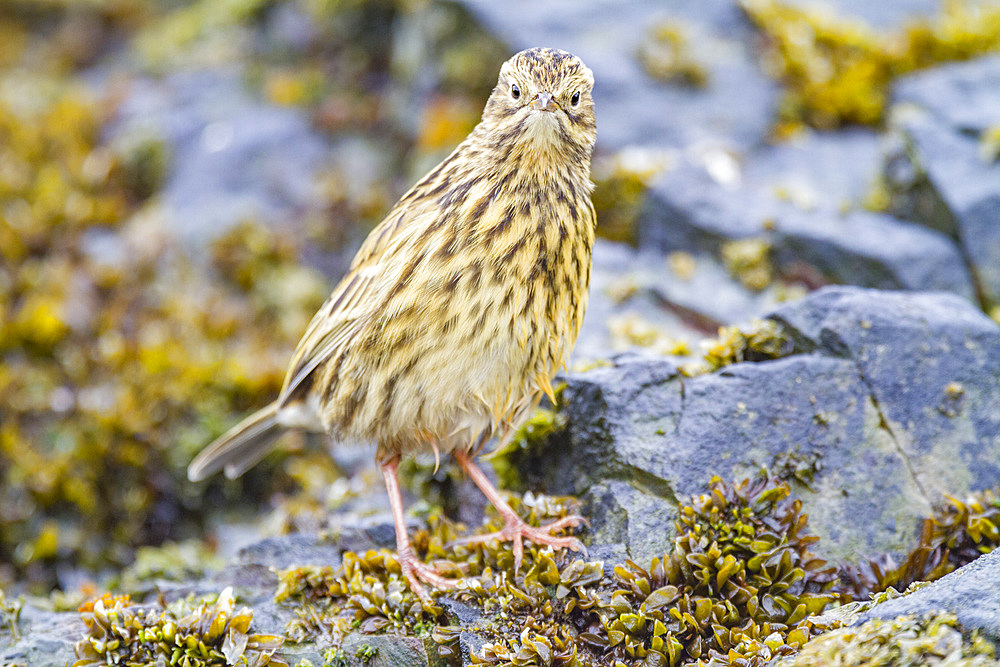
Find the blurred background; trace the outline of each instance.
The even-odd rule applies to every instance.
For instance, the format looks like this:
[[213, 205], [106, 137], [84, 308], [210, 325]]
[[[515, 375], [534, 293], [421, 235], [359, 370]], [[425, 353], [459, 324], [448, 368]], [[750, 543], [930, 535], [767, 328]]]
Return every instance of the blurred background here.
[[[1000, 1], [924, 0], [809, 2], [797, 0], [526, 1], [522, 0], [0, 0], [0, 586], [72, 589], [123, 567], [158, 567], [153, 552], [196, 569], [259, 515], [254, 535], [324, 527], [334, 509], [381, 510], [384, 497], [368, 451], [327, 453], [323, 443], [290, 436], [280, 451], [237, 482], [187, 483], [185, 466], [200, 448], [279, 391], [290, 352], [365, 236], [402, 192], [472, 130], [503, 61], [520, 48], [545, 45], [573, 51], [595, 70], [599, 141], [593, 167], [599, 233], [591, 307], [573, 362], [581, 367], [625, 351], [678, 356], [696, 372], [714, 363], [700, 343], [723, 326], [745, 322], [825, 284], [955, 292], [1000, 319]], [[411, 465], [409, 481], [426, 503], [447, 503], [448, 476]]]

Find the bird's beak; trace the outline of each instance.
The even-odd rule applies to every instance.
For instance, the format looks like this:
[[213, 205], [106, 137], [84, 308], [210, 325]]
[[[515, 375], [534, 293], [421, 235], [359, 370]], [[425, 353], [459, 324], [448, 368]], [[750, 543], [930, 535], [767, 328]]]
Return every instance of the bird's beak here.
[[544, 111], [554, 111], [558, 106], [554, 101], [552, 94], [548, 92], [540, 92], [536, 97], [532, 104], [537, 104], [536, 109]]

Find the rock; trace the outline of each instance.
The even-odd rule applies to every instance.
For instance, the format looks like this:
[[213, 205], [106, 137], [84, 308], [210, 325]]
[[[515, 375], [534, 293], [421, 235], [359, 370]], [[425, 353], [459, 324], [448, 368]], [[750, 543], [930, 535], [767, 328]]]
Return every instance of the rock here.
[[981, 297], [987, 306], [1000, 305], [1000, 225], [995, 224], [1000, 217], [1000, 161], [984, 159], [983, 142], [985, 133], [1000, 126], [1000, 56], [949, 65], [914, 74], [900, 81], [895, 90], [895, 125], [905, 146], [889, 163], [885, 176], [891, 188], [901, 193], [893, 204], [900, 212], [936, 229], [941, 229], [957, 239], [976, 279]]
[[1000, 550], [994, 550], [937, 581], [920, 587], [905, 595], [882, 602], [858, 617], [856, 624], [875, 618], [891, 619], [903, 615], [921, 615], [945, 611], [955, 614], [965, 631], [979, 630], [995, 642], [1000, 642], [1000, 589], [996, 585], [1000, 577]]
[[1000, 56], [986, 56], [971, 61], [946, 64], [911, 74], [896, 81], [893, 91], [893, 103], [911, 105], [924, 110], [939, 123], [959, 133], [977, 134], [1000, 123]]
[[87, 630], [77, 614], [57, 613], [39, 610], [30, 605], [25, 605], [18, 624], [18, 637], [16, 641], [12, 640], [4, 627], [0, 632], [0, 665], [7, 667], [64, 667], [74, 661], [73, 645]]
[[[677, 516], [677, 507], [675, 502], [653, 493], [649, 493], [627, 482], [615, 479], [595, 483], [582, 495], [585, 502], [585, 514], [593, 527], [589, 532], [589, 539], [596, 544], [618, 543], [630, 545], [624, 555], [616, 560], [621, 561], [627, 556], [639, 562], [648, 562], [655, 557], [662, 557], [671, 550], [673, 533], [670, 528]], [[598, 558], [596, 549], [587, 554], [592, 559]]]
[[555, 492], [586, 492], [592, 504], [594, 534], [625, 541], [631, 551], [645, 551], [651, 545], [624, 528], [622, 506], [650, 495], [668, 502], [703, 490], [713, 474], [730, 479], [752, 475], [762, 467], [808, 482], [797, 487], [824, 556], [847, 559], [874, 552], [905, 552], [912, 546], [915, 530], [944, 492], [959, 493], [1000, 484], [1000, 362], [1000, 328], [960, 297], [941, 294], [889, 293], [845, 287], [825, 288], [768, 316], [785, 328], [793, 343], [790, 356], [772, 361], [736, 364], [709, 375], [683, 378], [669, 361], [632, 356], [616, 359], [613, 366], [568, 375], [563, 408], [568, 425], [539, 450], [524, 476], [525, 483]]
[[[131, 144], [151, 140], [163, 142], [169, 160], [165, 183], [158, 194], [172, 233], [190, 242], [202, 243], [222, 233], [235, 224], [249, 218], [271, 221], [296, 219], [310, 211], [318, 211], [326, 204], [318, 187], [318, 174], [329, 168], [330, 144], [312, 129], [305, 111], [265, 103], [251, 97], [239, 71], [180, 71], [159, 79], [134, 77], [108, 131], [113, 142], [127, 150]], [[366, 170], [362, 167], [359, 172], [359, 183]]]
[[829, 290], [772, 314], [772, 318], [785, 325], [802, 348], [812, 348], [853, 361], [885, 427], [907, 459], [916, 481], [931, 501], [944, 494], [988, 488], [1000, 483], [1000, 395], [1000, 326], [953, 295], [875, 293], [844, 288]]
[[732, 322], [745, 321], [761, 316], [778, 305], [779, 295], [773, 286], [758, 292], [749, 290], [733, 279], [717, 259], [705, 253], [690, 256], [690, 273], [678, 273], [660, 252], [637, 250], [625, 245], [598, 239], [594, 249], [594, 266], [591, 279], [590, 298], [583, 326], [573, 352], [573, 359], [581, 361], [599, 360], [629, 350], [669, 348], [672, 341], [692, 343], [708, 334], [713, 335], [719, 327]]
[[[781, 175], [801, 158], [784, 158], [779, 148], [772, 151], [770, 171], [759, 165], [746, 185], [720, 183], [701, 167], [685, 164], [664, 175], [651, 189], [638, 223], [639, 245], [664, 251], [683, 250], [720, 254], [724, 242], [757, 237], [770, 243], [772, 260], [780, 273], [813, 286], [831, 282], [886, 289], [947, 290], [973, 300], [974, 289], [960, 251], [953, 241], [942, 233], [883, 214], [857, 210], [837, 211], [838, 198], [822, 193], [826, 182], [824, 169], [798, 172], [798, 182], [789, 182]], [[858, 183], [843, 178], [839, 189], [846, 197], [857, 189]], [[840, 167], [851, 161], [848, 153], [843, 153]], [[869, 147], [858, 148], [867, 156]]]
[[427, 667], [429, 661], [423, 640], [414, 637], [390, 635], [371, 635], [353, 634], [344, 639], [342, 650], [350, 665], [370, 667]]

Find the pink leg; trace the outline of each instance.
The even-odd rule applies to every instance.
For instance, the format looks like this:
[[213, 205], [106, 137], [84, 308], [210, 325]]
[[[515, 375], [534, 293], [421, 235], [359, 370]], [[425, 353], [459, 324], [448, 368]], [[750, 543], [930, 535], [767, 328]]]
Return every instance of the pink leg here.
[[397, 545], [397, 557], [403, 574], [413, 591], [427, 604], [432, 604], [432, 600], [419, 580], [438, 588], [454, 588], [458, 582], [441, 576], [434, 568], [416, 558], [411, 547], [407, 532], [400, 489], [397, 476], [399, 456], [380, 464], [390, 501], [395, 529]]
[[537, 544], [548, 545], [558, 548], [568, 548], [574, 551], [586, 551], [580, 540], [574, 537], [554, 537], [553, 533], [568, 527], [574, 527], [585, 523], [584, 518], [577, 516], [568, 516], [538, 528], [528, 525], [510, 506], [502, 497], [500, 493], [472, 460], [468, 453], [458, 449], [453, 455], [462, 468], [481, 490], [498, 511], [505, 521], [504, 528], [496, 532], [459, 540], [454, 544], [466, 544], [491, 541], [495, 539], [512, 541], [515, 561], [515, 572], [519, 570], [523, 557], [523, 546], [522, 539], [526, 538]]

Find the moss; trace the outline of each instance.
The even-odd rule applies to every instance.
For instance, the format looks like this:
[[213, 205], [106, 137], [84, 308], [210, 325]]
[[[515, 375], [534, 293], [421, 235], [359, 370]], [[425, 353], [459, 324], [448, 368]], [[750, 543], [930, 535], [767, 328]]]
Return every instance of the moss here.
[[772, 320], [756, 320], [743, 330], [736, 326], [720, 327], [718, 337], [701, 343], [704, 350], [703, 362], [686, 365], [681, 369], [688, 377], [714, 371], [729, 365], [745, 361], [760, 361], [781, 358], [792, 352], [792, 342], [780, 324]]
[[948, 496], [945, 502], [937, 507], [934, 515], [924, 520], [917, 544], [899, 564], [889, 555], [880, 556], [842, 567], [841, 574], [846, 592], [857, 598], [892, 587], [901, 590], [916, 582], [933, 581], [972, 561], [1000, 545], [1000, 489], [992, 489], [971, 494], [964, 500]]
[[243, 663], [263, 666], [287, 664], [273, 655], [283, 644], [283, 637], [250, 633], [253, 613], [248, 607], [236, 610], [232, 590], [228, 587], [212, 602], [204, 602], [189, 611], [182, 604], [176, 609], [149, 608], [131, 604], [128, 600], [117, 599], [108, 607], [105, 598], [97, 599], [91, 607], [80, 612], [89, 634], [74, 645], [77, 660], [72, 667], [95, 667], [113, 664], [179, 664], [195, 667], [223, 666]]
[[993, 644], [977, 632], [964, 633], [954, 614], [927, 614], [921, 617], [903, 616], [891, 620], [873, 619], [858, 626], [834, 629], [809, 641], [796, 656], [777, 663], [785, 667], [817, 667], [834, 664], [850, 667], [913, 667], [929, 665], [953, 665], [957, 667], [994, 666], [998, 664]]
[[[831, 592], [836, 572], [809, 550], [815, 539], [808, 534], [800, 502], [789, 497], [789, 485], [761, 480], [728, 485], [714, 479], [709, 491], [681, 507], [673, 551], [645, 568], [629, 560], [607, 574], [604, 564], [528, 544], [521, 572], [514, 572], [510, 544], [444, 547], [461, 535], [461, 527], [434, 516], [428, 529], [413, 536], [417, 553], [464, 577], [466, 583], [450, 595], [482, 611], [483, 619], [472, 628], [452, 626], [443, 606], [424, 606], [406, 589], [395, 560], [389, 553], [345, 554], [341, 568], [296, 568], [280, 573], [279, 601], [296, 603], [300, 619], [287, 630], [294, 641], [321, 634], [340, 642], [348, 632], [413, 632], [433, 623], [432, 635], [445, 657], [457, 655], [458, 632], [474, 631], [486, 641], [471, 658], [474, 664], [505, 665], [563, 664], [568, 665], [624, 664], [629, 665], [725, 664], [734, 654], [754, 665], [802, 645], [813, 630], [807, 615], [821, 610], [838, 595]], [[528, 495], [514, 505], [533, 525], [565, 515], [569, 508], [564, 502]], [[492, 531], [499, 527], [495, 519], [479, 530]]]
[[115, 589], [125, 591], [133, 595], [155, 591], [159, 582], [164, 581], [182, 582], [196, 580], [215, 570], [221, 569], [223, 563], [202, 541], [189, 541], [181, 543], [168, 542], [156, 547], [146, 546], [137, 549], [134, 562], [124, 569], [112, 584]]
[[655, 79], [693, 88], [703, 88], [708, 84], [709, 74], [705, 67], [696, 61], [691, 51], [689, 34], [690, 30], [686, 25], [676, 22], [656, 24], [647, 34], [645, 39], [639, 46], [637, 57], [647, 74]]
[[980, 156], [985, 163], [990, 164], [996, 163], [1000, 158], [1000, 124], [986, 129], [980, 135]]
[[859, 20], [841, 18], [822, 8], [804, 8], [777, 0], [741, 0], [739, 4], [767, 39], [763, 59], [765, 68], [786, 87], [775, 132], [778, 137], [794, 134], [805, 124], [820, 129], [831, 129], [846, 124], [877, 125], [883, 123], [891, 83], [898, 76], [942, 62], [968, 59], [977, 55], [1000, 50], [1000, 8], [987, 4], [944, 1], [937, 16], [913, 20], [894, 31], [880, 34]]
[[[904, 567], [876, 569], [875, 562], [852, 568], [831, 566], [813, 551], [818, 538], [808, 532], [808, 519], [787, 482], [761, 477], [728, 485], [715, 477], [706, 491], [681, 504], [671, 551], [645, 566], [630, 560], [612, 565], [526, 544], [524, 566], [515, 573], [510, 543], [461, 546], [464, 527], [432, 513], [428, 528], [413, 535], [418, 556], [436, 564], [442, 573], [466, 580], [455, 592], [433, 591], [435, 597], [446, 595], [480, 611], [478, 620], [452, 618], [449, 604], [424, 605], [407, 589], [392, 553], [345, 554], [342, 566], [295, 568], [279, 573], [278, 602], [295, 605], [299, 619], [288, 626], [287, 635], [296, 642], [321, 635], [332, 640], [335, 650], [350, 632], [389, 632], [432, 637], [444, 661], [456, 660], [460, 633], [478, 634], [482, 645], [469, 658], [472, 664], [523, 667], [534, 665], [741, 665], [754, 667], [812, 646], [802, 664], [826, 664], [812, 660], [842, 640], [838, 634], [819, 642], [813, 637], [845, 627], [872, 605], [898, 595], [891, 586], [906, 586], [917, 574], [931, 580], [991, 549], [1000, 541], [1000, 502], [992, 491], [960, 503], [953, 499], [926, 523], [920, 540]], [[511, 501], [516, 510], [535, 526], [574, 510], [570, 500], [528, 495]], [[495, 515], [477, 533], [499, 529]], [[966, 644], [986, 651], [981, 639]]]
[[[192, 453], [280, 387], [288, 352], [327, 292], [325, 281], [297, 264], [299, 251], [272, 230], [251, 224], [237, 230], [245, 237], [225, 237], [214, 251], [219, 271], [230, 276], [228, 284], [186, 260], [177, 248], [150, 231], [149, 222], [135, 213], [139, 196], [128, 159], [100, 141], [101, 107], [67, 87], [29, 115], [0, 102], [0, 259], [0, 558], [37, 582], [48, 583], [58, 562], [87, 567], [127, 563], [135, 546], [172, 537], [213, 501], [181, 480]], [[113, 241], [111, 252], [85, 252], [96, 231]], [[248, 279], [247, 264], [259, 264], [261, 271]], [[279, 475], [272, 490], [288, 481]]]
[[679, 356], [687, 356], [691, 354], [689, 343], [682, 339], [674, 338], [664, 329], [648, 321], [636, 312], [628, 312], [608, 318], [607, 322], [612, 350], [621, 351], [636, 347], [646, 348], [660, 354]]
[[[566, 417], [556, 406], [546, 408], [538, 408], [529, 419], [525, 421], [508, 441], [500, 445], [488, 458], [497, 476], [501, 487], [512, 489], [522, 488], [521, 471], [530, 469], [539, 455], [539, 449], [556, 433], [563, 430], [566, 425]], [[555, 389], [557, 400], [560, 398], [565, 385], [560, 383]]]
[[20, 616], [24, 603], [24, 598], [8, 599], [4, 590], [0, 587], [0, 633], [8, 633], [13, 641], [17, 641], [20, 636], [20, 630], [19, 626]]
[[764, 239], [740, 239], [726, 242], [721, 246], [721, 255], [726, 269], [733, 277], [737, 278], [744, 287], [753, 291], [761, 291], [771, 284], [774, 272], [770, 258], [771, 246], [769, 242]]

